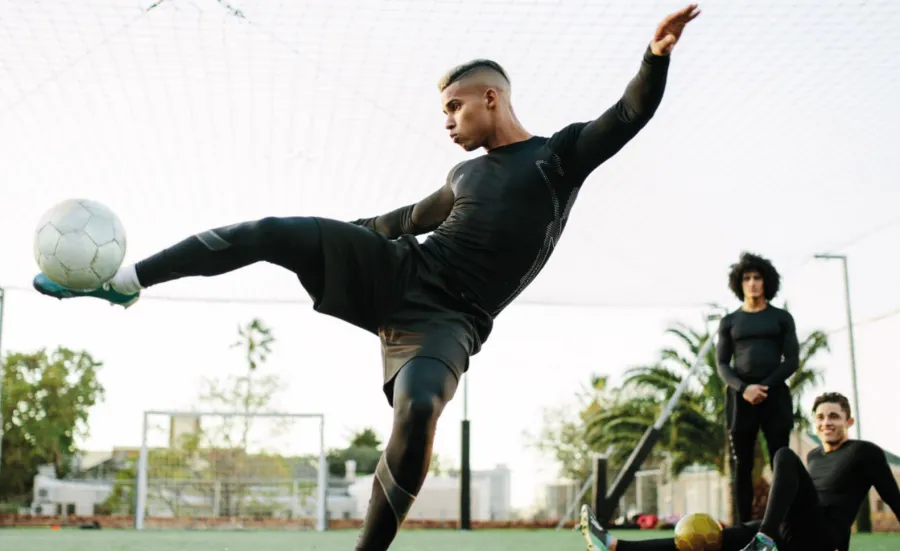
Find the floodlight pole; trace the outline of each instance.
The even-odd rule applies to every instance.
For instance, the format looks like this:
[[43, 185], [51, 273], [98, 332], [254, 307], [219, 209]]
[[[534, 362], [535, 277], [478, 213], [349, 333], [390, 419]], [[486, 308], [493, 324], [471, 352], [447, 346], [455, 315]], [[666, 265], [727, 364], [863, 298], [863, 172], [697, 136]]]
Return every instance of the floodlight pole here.
[[[815, 259], [826, 260], [838, 260], [842, 262], [847, 327], [849, 342], [849, 352], [854, 404], [856, 411], [856, 431], [857, 439], [862, 439], [860, 407], [861, 403], [859, 399], [856, 364], [852, 312], [851, 307], [848, 262], [847, 255], [841, 254], [823, 254], [814, 255]], [[871, 514], [871, 505], [867, 495], [861, 506], [857, 518], [857, 532], [868, 533], [872, 531]]]
[[856, 410], [856, 433], [857, 439], [862, 439], [861, 423], [860, 418], [860, 403], [858, 389], [853, 326], [852, 313], [850, 299], [849, 276], [847, 259], [847, 255], [821, 254], [816, 254], [814, 258], [825, 260], [840, 260], [842, 264], [845, 300], [846, 319], [849, 341], [850, 364], [853, 392], [854, 403]]

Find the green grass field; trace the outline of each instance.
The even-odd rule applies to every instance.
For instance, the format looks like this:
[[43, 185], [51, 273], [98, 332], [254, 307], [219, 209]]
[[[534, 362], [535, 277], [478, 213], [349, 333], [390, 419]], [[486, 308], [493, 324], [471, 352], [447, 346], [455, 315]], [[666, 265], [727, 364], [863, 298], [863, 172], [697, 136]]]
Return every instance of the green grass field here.
[[[185, 531], [151, 531], [143, 532], [110, 530], [86, 531], [71, 529], [53, 531], [48, 528], [32, 529], [0, 529], [0, 550], [8, 551], [348, 551], [352, 549], [357, 535], [357, 531], [335, 531], [321, 534], [313, 532], [267, 532], [243, 531], [221, 532]], [[584, 547], [580, 536], [570, 531], [476, 531], [468, 533], [432, 530], [408, 530], [401, 533], [392, 549], [398, 551], [582, 551]], [[888, 535], [855, 535], [851, 545], [852, 551], [897, 551], [900, 547], [900, 534]], [[628, 532], [618, 534], [624, 538], [671, 537], [671, 532]]]

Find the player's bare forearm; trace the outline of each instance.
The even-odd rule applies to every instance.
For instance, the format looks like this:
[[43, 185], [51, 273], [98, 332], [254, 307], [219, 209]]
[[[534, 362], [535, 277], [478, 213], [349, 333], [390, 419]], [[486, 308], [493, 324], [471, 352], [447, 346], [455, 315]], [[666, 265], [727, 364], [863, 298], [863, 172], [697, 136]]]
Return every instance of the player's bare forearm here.
[[596, 119], [587, 124], [581, 133], [575, 147], [579, 164], [589, 171], [594, 169], [611, 157], [626, 145], [653, 117], [663, 98], [668, 74], [669, 55], [654, 55], [648, 47], [645, 53], [639, 70], [626, 87], [623, 96], [612, 106]]
[[351, 223], [369, 228], [391, 239], [396, 239], [403, 235], [421, 235], [435, 230], [449, 215], [453, 205], [453, 195], [448, 185], [443, 187], [417, 203], [399, 208], [385, 214], [370, 218], [357, 219]]

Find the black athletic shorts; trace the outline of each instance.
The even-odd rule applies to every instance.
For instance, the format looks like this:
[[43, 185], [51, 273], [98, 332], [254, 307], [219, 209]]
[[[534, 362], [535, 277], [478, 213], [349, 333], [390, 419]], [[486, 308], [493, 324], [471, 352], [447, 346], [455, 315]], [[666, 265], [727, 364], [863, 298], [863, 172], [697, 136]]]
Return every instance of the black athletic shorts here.
[[392, 404], [394, 377], [407, 362], [417, 357], [427, 357], [439, 360], [451, 370], [458, 380], [468, 369], [469, 357], [477, 353], [492, 329], [492, 318], [488, 313], [465, 299], [463, 293], [455, 291], [451, 271], [435, 259], [426, 256], [415, 237], [408, 235], [394, 241], [364, 227], [326, 218], [316, 218], [320, 228], [324, 267], [324, 285], [319, 296], [311, 296], [316, 311], [345, 321], [379, 336], [382, 343], [384, 389], [388, 402]]

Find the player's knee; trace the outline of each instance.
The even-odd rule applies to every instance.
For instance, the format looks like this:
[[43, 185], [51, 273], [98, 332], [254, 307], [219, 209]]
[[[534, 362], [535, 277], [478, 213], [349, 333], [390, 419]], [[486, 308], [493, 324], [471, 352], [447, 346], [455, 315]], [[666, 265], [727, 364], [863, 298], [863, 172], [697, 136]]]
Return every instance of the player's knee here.
[[800, 463], [800, 459], [795, 452], [788, 447], [782, 447], [776, 451], [772, 462], [774, 468], [782, 468], [795, 466]]
[[267, 241], [280, 242], [288, 242], [302, 235], [318, 231], [317, 223], [311, 217], [292, 217], [288, 218], [282, 217], [268, 216], [253, 222], [255, 232]]
[[420, 432], [429, 430], [435, 425], [443, 407], [442, 398], [436, 394], [428, 392], [418, 392], [395, 398], [394, 411], [395, 423], [406, 431]]
[[288, 225], [285, 218], [273, 217], [266, 217], [261, 219], [234, 224], [205, 232], [199, 236], [204, 243], [213, 242], [213, 245], [224, 248], [233, 246], [245, 248], [249, 247], [262, 248], [268, 244], [282, 242], [287, 239]]
[[308, 262], [316, 257], [320, 251], [321, 247], [319, 224], [313, 217], [265, 217], [251, 223], [253, 227], [253, 235], [257, 246], [268, 260], [282, 264], [286, 261], [285, 257]]

